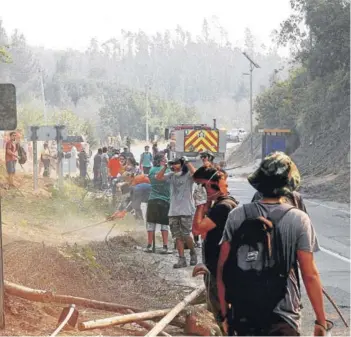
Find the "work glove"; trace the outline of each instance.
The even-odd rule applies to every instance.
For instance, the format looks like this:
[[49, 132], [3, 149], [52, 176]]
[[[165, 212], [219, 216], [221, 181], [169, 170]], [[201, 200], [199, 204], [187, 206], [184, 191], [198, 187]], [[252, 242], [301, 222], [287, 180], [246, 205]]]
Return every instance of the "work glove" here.
[[207, 202], [207, 193], [205, 187], [204, 187], [200, 184], [198, 184], [195, 188], [193, 196], [194, 197], [195, 207], [206, 204]]

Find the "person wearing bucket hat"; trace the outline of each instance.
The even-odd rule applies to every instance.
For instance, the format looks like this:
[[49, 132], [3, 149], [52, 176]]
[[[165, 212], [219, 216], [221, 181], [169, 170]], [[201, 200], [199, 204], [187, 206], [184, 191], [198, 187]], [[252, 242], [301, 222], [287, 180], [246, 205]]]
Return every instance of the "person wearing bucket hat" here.
[[[325, 335], [328, 328], [324, 307], [321, 283], [318, 270], [314, 260], [314, 253], [320, 250], [314, 228], [308, 215], [300, 209], [286, 205], [286, 198], [292, 195], [300, 185], [301, 179], [298, 169], [290, 157], [281, 152], [274, 152], [265, 157], [257, 170], [247, 177], [249, 182], [262, 196], [261, 200], [235, 208], [229, 215], [220, 244], [221, 248], [217, 271], [217, 284], [222, 318], [231, 333], [235, 332], [241, 335], [248, 333], [252, 335], [275, 335], [296, 336], [300, 334], [301, 324], [301, 295], [299, 281], [299, 268], [303, 279], [308, 296], [316, 315], [315, 335]], [[230, 275], [233, 265], [229, 256], [236, 253], [236, 258], [240, 265], [241, 270], [248, 270], [247, 267], [254, 268], [253, 262], [257, 257], [242, 250], [237, 251], [235, 247], [245, 247], [245, 243], [241, 242], [242, 234], [249, 222], [258, 220], [277, 219], [271, 220], [274, 230], [273, 243], [279, 238], [279, 246], [273, 245], [274, 249], [278, 249], [273, 256], [280, 256], [281, 262], [270, 260], [277, 266], [288, 266], [288, 272], [284, 275], [285, 285], [282, 291], [275, 294], [271, 293], [270, 298], [276, 297], [280, 299], [274, 309], [268, 313], [270, 318], [265, 322], [265, 326], [257, 327], [252, 319], [255, 307], [251, 307], [251, 319], [247, 318], [236, 320], [241, 315], [237, 308], [238, 302], [230, 295], [236, 293], [234, 287], [224, 282], [223, 275]], [[236, 285], [243, 281], [248, 289], [249, 285], [245, 279], [246, 275], [244, 271], [241, 276], [236, 275]], [[236, 316], [232, 314], [236, 305]], [[268, 279], [263, 282], [273, 282]]]
[[209, 166], [213, 165], [214, 158], [215, 158], [214, 154], [208, 151], [205, 151], [200, 153], [200, 159], [202, 160], [203, 164], [203, 166]]
[[265, 157], [256, 171], [249, 175], [248, 182], [259, 192], [266, 197], [277, 197], [290, 196], [300, 185], [301, 180], [299, 171], [294, 163], [289, 156], [281, 152], [274, 152]]
[[[290, 190], [285, 190], [279, 192], [283, 192], [285, 199], [285, 201], [296, 207], [301, 210], [307, 213], [306, 207], [303, 200], [302, 196], [295, 190], [298, 188], [297, 184], [297, 180], [301, 180], [300, 179], [297, 168], [293, 166], [292, 169], [295, 173], [291, 173], [291, 177], [295, 177], [295, 183], [292, 185], [297, 187]], [[258, 189], [264, 189], [258, 185], [260, 185], [258, 180], [260, 175], [260, 171], [262, 171], [261, 165], [253, 174], [249, 176], [249, 182], [253, 180], [253, 184], [256, 184], [258, 188], [251, 201], [252, 202], [258, 201], [263, 199], [263, 193]], [[271, 155], [266, 158], [266, 164], [274, 160]], [[290, 161], [287, 158], [286, 162]], [[268, 170], [264, 169], [265, 173]], [[282, 162], [279, 164], [282, 165]]]

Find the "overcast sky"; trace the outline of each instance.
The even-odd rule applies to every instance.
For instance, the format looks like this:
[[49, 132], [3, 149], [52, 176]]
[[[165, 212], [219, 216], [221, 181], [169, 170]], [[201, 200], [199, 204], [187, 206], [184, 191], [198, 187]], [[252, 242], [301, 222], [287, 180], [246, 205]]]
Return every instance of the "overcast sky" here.
[[290, 14], [289, 0], [98, 0], [12, 0], [6, 1], [0, 0], [1, 6], [0, 16], [6, 29], [10, 31], [16, 28], [23, 32], [30, 44], [44, 46], [48, 48], [61, 49], [69, 48], [80, 49], [85, 49], [92, 37], [96, 37], [100, 42], [119, 35], [121, 29], [136, 31], [141, 29], [148, 33], [174, 28], [179, 24], [194, 35], [199, 34], [201, 30], [201, 25], [204, 17], [217, 16], [221, 24], [229, 32], [229, 39], [233, 42], [242, 42], [245, 27], [249, 27], [257, 38], [268, 46], [271, 40], [270, 35], [273, 29], [279, 28], [279, 24]]

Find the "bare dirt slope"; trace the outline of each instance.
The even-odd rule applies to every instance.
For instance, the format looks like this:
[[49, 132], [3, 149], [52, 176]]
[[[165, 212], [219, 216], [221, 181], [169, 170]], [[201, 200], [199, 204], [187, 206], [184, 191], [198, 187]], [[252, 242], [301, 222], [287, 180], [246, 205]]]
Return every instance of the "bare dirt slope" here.
[[[145, 254], [141, 249], [145, 244], [146, 234], [144, 226], [136, 225], [130, 216], [118, 221], [107, 242], [105, 238], [113, 223], [109, 222], [95, 227], [88, 228], [66, 235], [61, 234], [66, 231], [80, 228], [103, 220], [107, 213], [102, 201], [86, 199], [82, 201], [83, 189], [70, 185], [66, 186], [65, 195], [61, 198], [57, 196], [53, 181], [40, 179], [39, 184], [41, 193], [33, 193], [31, 177], [19, 173], [16, 178], [17, 189], [2, 190], [4, 261], [5, 280], [33, 288], [53, 291], [57, 293], [128, 305], [143, 310], [170, 308], [178, 303], [203, 280], [191, 280], [191, 267], [181, 271], [174, 271], [172, 266], [176, 259], [176, 255]], [[55, 330], [62, 306], [48, 303], [35, 303], [10, 296], [6, 298], [6, 330], [1, 333], [8, 335], [47, 335]], [[145, 335], [146, 331], [135, 324], [127, 324], [126, 326], [88, 332], [68, 331], [70, 335], [94, 335], [98, 334], [119, 335]], [[113, 313], [80, 308], [80, 321], [117, 315]], [[4, 188], [7, 180], [0, 176]], [[177, 330], [174, 334], [181, 334], [183, 330]]]
[[[303, 183], [300, 191], [318, 199], [333, 200], [345, 203], [349, 203], [350, 197], [350, 155], [349, 157], [350, 146], [349, 139], [350, 135], [348, 126], [332, 125], [328, 130], [314, 134], [306, 135], [300, 138], [301, 145], [291, 156], [297, 165], [303, 178]], [[228, 158], [228, 166], [246, 166], [251, 164], [262, 156], [261, 149], [261, 136], [254, 136], [253, 140], [254, 148], [254, 156], [250, 157], [250, 137], [246, 138], [243, 143], [230, 154]]]

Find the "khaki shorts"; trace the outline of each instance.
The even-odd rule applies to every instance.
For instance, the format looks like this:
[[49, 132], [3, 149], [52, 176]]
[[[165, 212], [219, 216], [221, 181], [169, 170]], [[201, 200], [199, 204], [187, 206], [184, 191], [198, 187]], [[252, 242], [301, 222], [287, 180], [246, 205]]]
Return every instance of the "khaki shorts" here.
[[185, 237], [190, 235], [192, 230], [192, 216], [173, 216], [169, 217], [169, 224], [173, 239], [181, 239]]
[[[154, 232], [156, 229], [156, 225], [158, 224], [154, 223], [148, 222], [146, 224], [147, 232]], [[160, 225], [161, 231], [167, 231], [169, 230], [169, 226], [167, 225], [160, 224], [162, 225]]]

